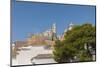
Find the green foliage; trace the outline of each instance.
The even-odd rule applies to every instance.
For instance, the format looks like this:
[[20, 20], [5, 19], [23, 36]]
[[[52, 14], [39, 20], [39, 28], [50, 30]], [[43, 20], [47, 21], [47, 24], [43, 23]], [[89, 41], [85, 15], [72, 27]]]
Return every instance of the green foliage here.
[[[74, 56], [75, 57], [76, 56], [78, 61], [91, 61], [92, 60], [92, 56], [89, 50], [88, 46], [89, 46], [93, 47], [90, 49], [95, 50], [96, 49], [95, 45], [96, 47], [96, 40], [95, 42], [96, 38], [95, 40], [96, 37], [95, 26], [94, 26], [91, 24], [84, 24], [82, 25], [78, 26], [80, 25], [75, 26], [70, 30], [69, 30], [65, 33], [64, 40], [62, 41], [58, 40], [54, 43], [56, 43], [54, 47], [54, 51], [53, 52], [55, 61], [60, 62], [58, 63], [66, 62], [70, 62], [70, 60], [75, 60]], [[87, 44], [87, 50], [83, 47], [86, 46], [83, 44]]]

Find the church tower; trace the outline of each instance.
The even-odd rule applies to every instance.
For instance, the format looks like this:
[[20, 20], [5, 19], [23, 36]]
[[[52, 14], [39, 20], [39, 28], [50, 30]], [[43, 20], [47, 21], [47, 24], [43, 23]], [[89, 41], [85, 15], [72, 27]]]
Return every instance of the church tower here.
[[56, 30], [56, 24], [55, 22], [52, 26], [52, 40], [56, 40], [57, 39]]
[[52, 32], [55, 33], [56, 33], [56, 26], [55, 22], [52, 26]]
[[69, 25], [68, 30], [71, 30], [73, 28], [74, 24], [71, 22]]

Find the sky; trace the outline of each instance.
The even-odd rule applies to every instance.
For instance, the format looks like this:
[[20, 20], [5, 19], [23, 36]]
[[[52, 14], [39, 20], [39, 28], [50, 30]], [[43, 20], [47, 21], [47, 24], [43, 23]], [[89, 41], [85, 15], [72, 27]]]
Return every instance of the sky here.
[[12, 30], [12, 34], [11, 32], [12, 37], [12, 41], [22, 40], [26, 40], [27, 39], [29, 34], [39, 33], [44, 31], [48, 29], [52, 26], [53, 23], [56, 23], [57, 29], [57, 35], [61, 35], [64, 31], [68, 27], [71, 22], [76, 25], [81, 24], [87, 23], [88, 22], [94, 25], [95, 25], [96, 22], [94, 21], [96, 20], [95, 17], [95, 6], [78, 5], [66, 4], [53, 4], [47, 3], [31, 2], [23, 2], [17, 1], [17, 2], [13, 0], [12, 3], [11, 13], [11, 17], [12, 23], [11, 21], [12, 28], [11, 26]]

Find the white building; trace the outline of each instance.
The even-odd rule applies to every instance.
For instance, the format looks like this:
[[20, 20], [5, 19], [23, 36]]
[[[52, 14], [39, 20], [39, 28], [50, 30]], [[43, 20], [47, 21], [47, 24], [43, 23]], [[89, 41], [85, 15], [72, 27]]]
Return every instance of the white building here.
[[51, 39], [55, 39], [57, 37], [56, 34], [56, 24], [54, 23], [51, 27], [51, 28], [42, 33], [43, 35], [44, 36], [45, 36]]
[[[30, 48], [28, 49], [30, 50], [23, 50], [19, 51], [19, 53], [16, 57], [16, 59], [12, 59], [12, 65], [23, 65], [32, 64], [36, 63], [37, 64], [52, 63], [55, 63], [53, 62], [57, 63], [52, 59], [54, 58], [51, 58], [47, 56], [45, 57], [47, 58], [43, 58], [43, 56], [48, 54], [52, 54], [52, 49], [47, 49], [46, 50], [45, 45], [37, 45], [39, 46], [34, 46]], [[43, 59], [38, 59], [35, 57], [38, 57], [36, 56], [41, 57], [38, 55], [42, 55], [41, 58]], [[34, 57], [36, 58], [33, 60], [32, 60], [33, 56]], [[41, 63], [41, 61], [42, 61], [42, 62]], [[33, 62], [34, 62], [34, 63], [33, 63]]]
[[13, 51], [15, 47], [15, 43], [12, 43], [12, 49]]
[[68, 30], [71, 30], [73, 28], [74, 24], [71, 22], [69, 25]]
[[71, 22], [68, 27], [68, 28], [65, 29], [63, 35], [59, 37], [60, 40], [64, 40], [65, 33], [69, 30], [71, 30], [73, 28], [74, 24]]
[[55, 22], [52, 26], [52, 32], [55, 33], [56, 33], [56, 24]]

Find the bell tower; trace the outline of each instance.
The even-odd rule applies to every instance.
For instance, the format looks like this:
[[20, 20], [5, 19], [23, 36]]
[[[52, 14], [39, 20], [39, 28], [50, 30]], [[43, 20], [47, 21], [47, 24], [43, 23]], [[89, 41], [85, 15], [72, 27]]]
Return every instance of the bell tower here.
[[71, 30], [72, 29], [74, 24], [71, 22], [69, 25], [68, 30]]
[[56, 30], [56, 23], [53, 23], [52, 28], [52, 40], [56, 40], [57, 39]]

